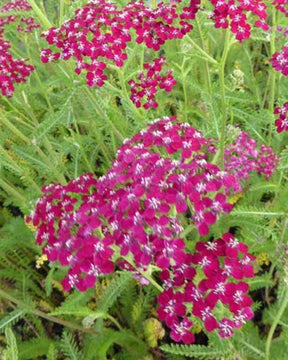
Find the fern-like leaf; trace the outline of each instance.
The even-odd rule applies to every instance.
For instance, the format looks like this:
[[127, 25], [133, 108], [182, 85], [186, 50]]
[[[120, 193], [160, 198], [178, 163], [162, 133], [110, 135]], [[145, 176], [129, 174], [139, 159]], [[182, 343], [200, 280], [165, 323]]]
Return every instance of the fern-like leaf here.
[[0, 324], [0, 332], [4, 332], [8, 326], [12, 326], [13, 325], [20, 319], [24, 316], [25, 312], [24, 310], [18, 309], [11, 312], [3, 318], [1, 319]]
[[83, 358], [83, 356], [80, 350], [79, 350], [74, 338], [73, 338], [72, 334], [66, 331], [65, 331], [62, 336], [62, 338], [60, 344], [60, 349], [67, 358], [67, 359], [72, 360], [82, 360]]

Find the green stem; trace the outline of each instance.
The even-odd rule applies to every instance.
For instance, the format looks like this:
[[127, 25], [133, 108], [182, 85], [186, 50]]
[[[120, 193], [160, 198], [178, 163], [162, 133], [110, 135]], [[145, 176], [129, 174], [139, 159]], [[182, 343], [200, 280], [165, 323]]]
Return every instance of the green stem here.
[[134, 267], [137, 272], [138, 272], [152, 284], [158, 291], [163, 292], [163, 288], [155, 281], [151, 275], [146, 272], [148, 271], [144, 271], [138, 268], [137, 267], [134, 263], [133, 260], [129, 259], [128, 257], [124, 257], [124, 258], [128, 263]]
[[185, 62], [186, 62], [186, 58], [184, 56], [183, 62], [181, 68], [182, 85], [183, 89], [184, 101], [184, 118], [186, 121], [187, 117], [188, 101], [188, 99], [186, 85], [186, 78], [184, 70]]
[[45, 31], [53, 26], [45, 15], [37, 5], [34, 0], [28, 0], [28, 2], [38, 17], [39, 20], [44, 29]]
[[218, 65], [218, 62], [212, 57], [204, 50], [193, 40], [192, 39], [189, 35], [186, 35], [185, 39], [193, 45], [199, 52], [200, 53], [206, 58], [206, 60], [216, 65]]
[[114, 132], [122, 143], [124, 139], [124, 137], [123, 136], [115, 126], [111, 120], [109, 119], [105, 113], [101, 108], [97, 102], [92, 95], [88, 87], [85, 87], [86, 92], [88, 95], [95, 109], [102, 118], [110, 124]]
[[[46, 101], [49, 108], [50, 113], [53, 114], [54, 112], [53, 106], [52, 105], [49, 99], [47, 92], [47, 87], [45, 87], [37, 70], [37, 65], [36, 67], [33, 63], [32, 65], [34, 65], [34, 70], [33, 74], [35, 74], [37, 80], [40, 86]], [[30, 47], [28, 44], [27, 39], [27, 35], [25, 35], [25, 45], [28, 57], [31, 59], [29, 60], [33, 62], [34, 57], [32, 55], [31, 57]]]
[[64, 0], [60, 0], [59, 15], [59, 26], [61, 26], [63, 21], [64, 13]]
[[[206, 87], [208, 92], [210, 93], [211, 91], [211, 81], [209, 68], [208, 59], [204, 60], [205, 78]], [[196, 22], [198, 30], [200, 36], [201, 42], [202, 47], [206, 54], [207, 54], [207, 51], [205, 41], [203, 36], [202, 31], [198, 18], [198, 13], [196, 17]]]
[[8, 294], [4, 291], [0, 289], [0, 297], [9, 301], [15, 304], [20, 308], [25, 310], [30, 313], [34, 315], [45, 319], [52, 322], [57, 323], [66, 327], [83, 332], [93, 334], [99, 334], [91, 329], [87, 329], [76, 324], [74, 324], [69, 322], [50, 315], [39, 310], [31, 308], [30, 306], [26, 304], [22, 301], [15, 298]]
[[137, 109], [134, 104], [131, 100], [128, 93], [125, 82], [124, 75], [122, 71], [122, 70], [117, 67], [113, 67], [117, 72], [123, 96], [125, 97], [127, 102], [137, 118], [142, 122], [143, 122], [143, 118], [140, 113]]
[[[275, 72], [272, 68], [270, 87], [269, 98], [269, 111], [271, 115], [271, 119], [269, 127], [269, 131], [268, 144], [269, 146], [271, 143], [272, 138], [272, 134], [274, 127], [274, 116], [272, 115], [274, 111], [275, 92], [276, 78], [276, 70]], [[276, 25], [277, 21], [276, 20], [276, 10], [274, 5], [272, 8], [272, 31], [270, 41], [270, 57], [274, 54], [276, 50], [275, 45]]]
[[265, 360], [269, 360], [270, 358], [270, 350], [271, 344], [275, 330], [288, 304], [288, 297], [287, 284], [283, 296], [283, 300], [279, 310], [278, 311], [270, 328], [266, 342], [265, 349]]
[[219, 141], [220, 159], [219, 164], [221, 169], [224, 169], [224, 154], [225, 136], [227, 121], [227, 106], [225, 90], [225, 67], [228, 54], [230, 47], [230, 31], [226, 30], [225, 40], [223, 54], [220, 62], [219, 75], [219, 76], [221, 103], [222, 119], [220, 139]]

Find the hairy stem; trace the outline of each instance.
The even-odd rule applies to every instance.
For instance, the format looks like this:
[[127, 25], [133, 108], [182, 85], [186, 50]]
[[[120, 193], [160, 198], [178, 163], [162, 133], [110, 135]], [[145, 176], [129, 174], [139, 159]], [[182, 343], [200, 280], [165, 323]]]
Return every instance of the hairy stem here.
[[269, 360], [270, 358], [270, 350], [271, 344], [275, 330], [288, 304], [288, 298], [287, 283], [286, 286], [284, 293], [282, 297], [282, 303], [278, 311], [270, 328], [266, 342], [265, 349], [265, 360]]
[[220, 158], [219, 163], [221, 169], [224, 169], [224, 154], [225, 136], [227, 121], [227, 104], [225, 90], [225, 67], [228, 54], [230, 47], [230, 30], [226, 31], [225, 40], [223, 54], [222, 52], [222, 57], [220, 62], [219, 75], [220, 88], [221, 104], [222, 120], [220, 137], [219, 146], [220, 153], [219, 154]]
[[48, 19], [44, 13], [43, 13], [34, 0], [28, 0], [28, 2], [38, 17], [39, 20], [44, 29], [45, 31], [53, 26]]
[[[269, 110], [270, 114], [273, 114], [274, 110], [275, 93], [276, 79], [276, 70], [275, 72], [273, 68], [272, 70], [270, 83], [269, 102]], [[272, 31], [270, 41], [270, 56], [271, 56], [276, 52], [275, 45], [276, 25], [277, 21], [276, 20], [276, 10], [274, 5], [272, 8]], [[274, 117], [275, 116], [271, 115], [271, 120], [269, 126], [269, 130], [268, 145], [270, 145], [271, 144], [273, 128], [274, 128]]]
[[15, 298], [8, 294], [4, 291], [0, 289], [0, 297], [9, 301], [15, 304], [20, 308], [25, 310], [30, 313], [34, 315], [42, 318], [52, 322], [57, 323], [66, 327], [83, 332], [92, 334], [96, 334], [98, 333], [90, 329], [87, 329], [76, 324], [68, 322], [68, 321], [60, 319], [54, 316], [48, 314], [36, 309], [31, 308], [30, 306], [26, 304], [22, 301]]
[[196, 48], [198, 52], [206, 58], [206, 60], [216, 65], [218, 65], [218, 62], [212, 57], [204, 50], [188, 35], [186, 35], [185, 39], [189, 42]]

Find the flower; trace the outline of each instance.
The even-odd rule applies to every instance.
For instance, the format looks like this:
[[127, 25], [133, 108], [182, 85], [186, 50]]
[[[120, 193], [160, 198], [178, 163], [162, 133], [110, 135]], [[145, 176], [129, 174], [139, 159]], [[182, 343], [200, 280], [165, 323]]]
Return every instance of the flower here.
[[275, 108], [274, 113], [275, 114], [279, 115], [279, 117], [276, 121], [275, 119], [275, 125], [277, 128], [277, 132], [279, 133], [283, 131], [287, 131], [288, 129], [288, 102], [286, 102], [280, 107]]
[[[106, 174], [97, 179], [91, 174], [86, 174], [65, 185], [53, 184], [43, 187], [43, 193], [28, 221], [37, 227], [36, 240], [42, 247], [49, 261], [57, 261], [68, 268], [67, 276], [62, 280], [63, 289], [67, 291], [74, 287], [81, 291], [93, 287], [99, 276], [112, 273], [116, 265], [122, 269], [130, 271], [143, 285], [147, 285], [150, 278], [152, 265], [159, 268], [163, 290], [157, 298], [159, 319], [171, 328], [172, 339], [186, 343], [194, 342], [194, 335], [189, 331], [196, 316], [207, 331], [217, 330], [223, 338], [232, 335], [234, 327], [240, 327], [252, 317], [251, 300], [247, 295], [248, 287], [244, 279], [254, 276], [253, 263], [254, 258], [248, 251], [248, 247], [229, 233], [223, 234], [221, 238], [211, 241], [198, 241], [187, 250], [183, 237], [183, 227], [180, 221], [195, 227], [201, 236], [209, 233], [209, 229], [223, 213], [230, 211], [232, 207], [227, 201], [227, 195], [237, 184], [235, 178], [208, 161], [209, 151], [215, 152], [210, 143], [200, 132], [186, 123], [178, 123], [175, 117], [165, 117], [157, 120], [125, 142], [118, 150], [114, 162]], [[254, 142], [250, 141], [245, 152], [257, 155]], [[225, 306], [225, 318], [220, 316], [219, 306]]]
[[[86, 5], [76, 10], [74, 18], [66, 21], [58, 28], [51, 28], [42, 35], [50, 45], [56, 45], [57, 51], [51, 52], [49, 57], [45, 56], [49, 49], [42, 49], [43, 56], [41, 57], [43, 62], [52, 61], [59, 58], [67, 60], [73, 57], [78, 62], [75, 72], [79, 75], [83, 69], [88, 72], [86, 77], [88, 86], [102, 86], [107, 78], [103, 74], [104, 68], [98, 64], [111, 62], [118, 67], [122, 67], [128, 56], [126, 49], [132, 38], [132, 33], [136, 32], [136, 43], [144, 43], [146, 47], [158, 51], [167, 40], [180, 39], [187, 33], [192, 30], [192, 26], [185, 19], [193, 19], [199, 8], [200, 1], [191, 0], [190, 6], [185, 9], [185, 15], [178, 9], [179, 5], [161, 3], [154, 9], [149, 8], [142, 2], [136, 2], [132, 1], [122, 8], [117, 4], [103, 0], [90, 0]], [[163, 78], [160, 84], [166, 91], [170, 91], [175, 84], [173, 77], [169, 74]], [[152, 93], [147, 97], [146, 108], [157, 106]], [[135, 97], [133, 100], [137, 105], [139, 100]]]
[[263, 145], [261, 145], [259, 151], [257, 148], [257, 142], [251, 138], [249, 134], [245, 132], [241, 132], [237, 138], [236, 141], [228, 145], [225, 149], [225, 170], [230, 173], [234, 174], [236, 178], [244, 180], [248, 179], [251, 172], [255, 171], [259, 174], [264, 174], [267, 180], [274, 172], [279, 160], [278, 156], [274, 153], [271, 147]]
[[152, 107], [157, 108], [158, 104], [155, 100], [155, 96], [157, 92], [157, 87], [161, 88], [168, 92], [170, 92], [177, 83], [173, 76], [173, 71], [170, 69], [167, 70], [167, 75], [161, 75], [162, 67], [166, 62], [166, 58], [160, 57], [153, 60], [151, 64], [147, 63], [143, 64], [147, 74], [145, 76], [143, 71], [140, 71], [137, 80], [139, 81], [137, 82], [131, 79], [128, 83], [131, 89], [131, 96], [130, 98], [134, 104], [138, 107], [142, 106], [141, 101], [144, 97], [147, 101], [143, 105], [145, 109]]
[[270, 58], [270, 62], [272, 63], [272, 67], [277, 71], [281, 71], [284, 76], [288, 76], [288, 46], [283, 46], [281, 52], [277, 52], [273, 54], [272, 58]]

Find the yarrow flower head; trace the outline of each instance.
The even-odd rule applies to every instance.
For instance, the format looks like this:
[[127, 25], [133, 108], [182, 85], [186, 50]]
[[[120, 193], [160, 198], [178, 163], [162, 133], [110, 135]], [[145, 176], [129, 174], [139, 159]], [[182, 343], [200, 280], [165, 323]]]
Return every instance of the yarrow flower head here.
[[[17, 26], [17, 31], [22, 32], [30, 32], [34, 29], [40, 27], [40, 25], [35, 23], [33, 17], [23, 17], [19, 15], [9, 15], [5, 16], [1, 16], [0, 21], [0, 27], [2, 27], [18, 20], [22, 23], [22, 26], [20, 25]], [[8, 13], [12, 11], [18, 11], [22, 13], [28, 11], [32, 9], [28, 2], [25, 0], [16, 0], [14, 1], [10, 1], [5, 4], [1, 7], [0, 8], [0, 13], [3, 14]]]
[[145, 75], [143, 71], [139, 71], [138, 82], [131, 80], [128, 83], [131, 89], [131, 99], [137, 108], [141, 106], [141, 101], [143, 98], [145, 99], [144, 108], [147, 109], [151, 107], [157, 108], [158, 104], [155, 100], [155, 96], [157, 92], [157, 87], [163, 89], [167, 92], [170, 92], [177, 83], [173, 76], [173, 71], [170, 69], [168, 69], [166, 74], [161, 74], [162, 68], [165, 63], [166, 65], [166, 59], [162, 57], [154, 59], [152, 63], [145, 63], [143, 68], [147, 71]]
[[166, 4], [162, 2], [154, 10], [148, 7], [142, 2], [129, 2], [125, 7], [121, 8], [116, 4], [103, 0], [90, 0], [85, 6], [76, 10], [74, 18], [63, 23], [60, 28], [52, 28], [43, 34], [49, 44], [57, 47], [56, 53], [49, 49], [42, 49], [41, 58], [43, 62], [49, 62], [60, 58], [64, 60], [75, 58], [77, 62], [75, 72], [79, 75], [84, 69], [86, 73], [87, 85], [92, 86], [102, 86], [107, 78], [104, 73], [107, 63], [111, 62], [118, 67], [122, 66], [128, 56], [126, 50], [128, 44], [132, 39], [131, 33], [136, 31], [136, 43], [143, 43], [149, 48], [157, 52], [167, 40], [180, 39], [187, 33], [192, 30], [192, 26], [186, 21], [194, 18], [198, 9], [200, 1], [191, 0], [191, 4], [179, 14], [176, 4]]
[[13, 95], [14, 89], [14, 84], [16, 83], [25, 82], [27, 77], [29, 77], [34, 68], [32, 65], [26, 64], [26, 59], [14, 59], [10, 52], [9, 53], [10, 43], [4, 39], [3, 34], [3, 30], [0, 29], [0, 89], [3, 95], [10, 97]]
[[[229, 172], [234, 174], [237, 178], [243, 180], [247, 179], [252, 171], [255, 171], [259, 174], [264, 174], [267, 180], [274, 172], [279, 160], [278, 156], [274, 153], [271, 147], [263, 145], [260, 146], [260, 149], [257, 148], [257, 142], [251, 138], [249, 134], [245, 132], [241, 132], [237, 138], [236, 141], [228, 145], [225, 149], [225, 170]], [[237, 190], [241, 191], [241, 187]]]
[[276, 114], [280, 117], [276, 120], [275, 121], [275, 125], [277, 128], [277, 132], [279, 133], [283, 131], [288, 131], [288, 102], [286, 102], [280, 107], [275, 108], [274, 113], [275, 114]]
[[273, 67], [276, 71], [280, 71], [284, 76], [288, 76], [288, 46], [284, 46], [281, 52], [276, 52], [272, 57], [270, 60], [270, 63], [271, 61]]
[[260, 0], [249, 0], [245, 1], [239, 0], [232, 1], [224, 0], [210, 0], [214, 8], [211, 16], [215, 23], [215, 28], [227, 28], [230, 26], [231, 30], [236, 36], [236, 40], [242, 41], [250, 37], [251, 30], [251, 26], [248, 21], [247, 13], [251, 13], [257, 19], [254, 23], [256, 27], [260, 27], [264, 30], [268, 30], [270, 28], [266, 22], [267, 17], [266, 6], [264, 2]]
[[57, 184], [43, 187], [44, 196], [40, 198], [30, 219], [37, 228], [37, 243], [44, 244], [44, 252], [50, 261], [58, 261], [64, 266], [70, 266], [67, 278], [63, 281], [63, 286], [67, 290], [74, 286], [81, 290], [93, 286], [98, 276], [113, 271], [113, 263], [112, 259], [116, 246], [121, 257], [131, 256], [137, 268], [143, 269], [153, 262], [163, 270], [168, 268], [171, 264], [180, 266], [183, 258], [185, 245], [180, 235], [183, 230], [178, 214], [182, 214], [187, 220], [197, 228], [200, 235], [207, 235], [210, 227], [222, 213], [228, 213], [233, 206], [227, 202], [226, 193], [233, 189], [235, 177], [224, 173], [215, 165], [207, 161], [206, 146], [208, 142], [201, 133], [186, 123], [180, 125], [174, 117], [160, 119], [124, 143], [119, 150], [110, 170], [97, 180], [90, 174], [84, 175], [65, 186]]
[[[9, 97], [13, 95], [15, 83], [25, 82], [27, 77], [29, 77], [34, 68], [30, 65], [26, 64], [26, 59], [15, 59], [9, 51], [10, 47], [10, 42], [4, 38], [4, 34], [6, 25], [13, 23], [19, 20], [21, 24], [17, 26], [17, 31], [29, 32], [41, 25], [34, 23], [34, 18], [32, 17], [24, 18], [17, 15], [0, 16], [0, 88], [2, 95]], [[28, 2], [24, 0], [18, 0], [14, 1], [8, 2], [0, 8], [0, 13], [6, 15], [4, 14], [14, 10], [23, 12], [31, 10], [31, 8]]]
[[[253, 318], [253, 312], [251, 308], [252, 300], [247, 294], [249, 287], [243, 278], [250, 278], [254, 276], [253, 263], [254, 257], [248, 251], [248, 247], [234, 238], [233, 234], [225, 233], [218, 240], [196, 243], [194, 255], [187, 254], [180, 265], [171, 266], [161, 272], [160, 277], [163, 282], [164, 291], [158, 297], [159, 307], [157, 311], [159, 319], [165, 322], [167, 326], [171, 328], [171, 337], [175, 342], [194, 343], [194, 336], [189, 330], [197, 317], [202, 323], [204, 328], [208, 333], [216, 329], [221, 337], [232, 337], [234, 329], [242, 327], [244, 323]], [[194, 281], [195, 276], [201, 280], [197, 286]], [[180, 279], [178, 273], [183, 273]], [[225, 317], [220, 315], [225, 313]]]
[[271, 3], [274, 5], [275, 5], [276, 9], [283, 13], [287, 18], [288, 16], [288, 4], [287, 0], [275, 0]]
[[[159, 320], [164, 321], [171, 330], [171, 337], [175, 342], [193, 343], [195, 339], [191, 331], [195, 318], [202, 322], [206, 331], [218, 330], [220, 337], [228, 337], [252, 317], [251, 300], [247, 294], [249, 288], [244, 279], [254, 276], [253, 263], [254, 258], [248, 251], [248, 247], [228, 233], [213, 241], [201, 241], [191, 245], [195, 252], [187, 251], [182, 235], [183, 227], [180, 219], [197, 228], [200, 235], [208, 235], [210, 225], [215, 223], [221, 214], [229, 212], [233, 206], [226, 201], [227, 193], [238, 186], [235, 176], [222, 171], [215, 165], [209, 163], [207, 155], [216, 151], [200, 132], [186, 123], [178, 123], [175, 117], [165, 117], [155, 121], [144, 130], [124, 142], [117, 152], [116, 158], [107, 174], [97, 179], [90, 173], [71, 181], [68, 185], [53, 184], [43, 187], [43, 195], [38, 201], [35, 209], [28, 219], [37, 228], [36, 241], [41, 245], [49, 261], [59, 261], [61, 265], [68, 267], [67, 276], [62, 280], [63, 289], [67, 291], [74, 287], [81, 291], [93, 287], [99, 276], [112, 273], [115, 265], [131, 273], [143, 285], [149, 284], [144, 274], [152, 264], [161, 270], [160, 274], [163, 290], [157, 299], [159, 306], [157, 310]], [[247, 150], [250, 155], [254, 144]]]

